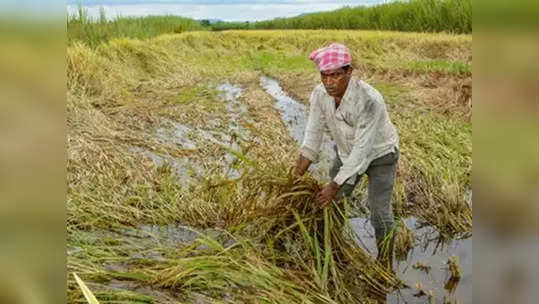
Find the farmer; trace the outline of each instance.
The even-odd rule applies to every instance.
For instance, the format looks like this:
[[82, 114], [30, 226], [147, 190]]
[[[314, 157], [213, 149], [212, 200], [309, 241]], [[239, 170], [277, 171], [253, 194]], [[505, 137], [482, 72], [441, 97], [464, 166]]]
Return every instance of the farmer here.
[[342, 44], [334, 43], [310, 53], [310, 59], [315, 62], [320, 72], [322, 84], [315, 87], [310, 98], [310, 110], [304, 138], [294, 173], [298, 176], [302, 176], [313, 162], [318, 160], [324, 128], [328, 130], [335, 143], [336, 157], [329, 172], [332, 181], [323, 187], [317, 195], [316, 200], [320, 207], [325, 207], [333, 201], [350, 195], [362, 176], [366, 173], [369, 179], [368, 198], [371, 216], [371, 223], [374, 228], [378, 250], [378, 259], [391, 269], [392, 265], [392, 241], [383, 243], [384, 238], [393, 225], [393, 215], [391, 201], [396, 174], [399, 155], [397, 131], [389, 118], [383, 98], [378, 91], [365, 82], [352, 76], [351, 56], [349, 50]]

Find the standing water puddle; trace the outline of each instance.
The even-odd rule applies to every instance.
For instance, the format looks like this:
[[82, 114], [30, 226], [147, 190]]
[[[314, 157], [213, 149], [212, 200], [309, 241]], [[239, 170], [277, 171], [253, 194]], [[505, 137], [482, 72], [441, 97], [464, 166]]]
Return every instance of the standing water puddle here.
[[161, 142], [165, 143], [172, 142], [180, 146], [185, 149], [197, 149], [197, 145], [190, 137], [190, 133], [192, 132], [191, 128], [183, 124], [174, 122], [170, 122], [173, 126], [173, 128], [159, 128], [156, 135], [157, 139]]
[[[425, 292], [432, 292], [435, 303], [443, 303], [444, 297], [463, 304], [472, 302], [472, 238], [460, 240], [455, 240], [441, 248], [436, 248], [436, 241], [431, 241], [437, 237], [437, 232], [430, 227], [418, 228], [417, 218], [406, 218], [405, 223], [414, 233], [416, 241], [415, 245], [408, 255], [408, 259], [398, 264], [394, 261], [394, 268], [399, 278], [410, 287], [389, 295], [387, 299], [389, 304], [398, 304], [402, 303], [415, 304], [431, 303], [426, 296], [415, 296], [418, 292], [418, 283]], [[351, 218], [350, 223], [357, 235], [359, 244], [375, 257], [377, 252], [374, 231], [368, 219], [364, 218]], [[457, 256], [461, 274], [461, 278], [454, 293], [450, 294], [443, 288], [450, 276], [447, 263], [448, 259], [453, 256]], [[421, 269], [415, 269], [414, 265], [424, 265], [429, 267], [428, 273]]]
[[[172, 290], [155, 286], [133, 278], [140, 278], [141, 274], [139, 268], [141, 264], [164, 263], [176, 257], [169, 255], [183, 246], [191, 246], [195, 244], [195, 240], [204, 236], [210, 237], [226, 246], [230, 246], [234, 240], [221, 238], [222, 232], [215, 229], [197, 229], [187, 226], [174, 224], [162, 225], [140, 224], [135, 227], [126, 227], [107, 229], [97, 229], [90, 231], [79, 231], [75, 238], [83, 245], [74, 247], [68, 247], [67, 256], [79, 256], [85, 258], [87, 255], [85, 243], [99, 246], [104, 239], [111, 250], [125, 253], [119, 256], [103, 258], [103, 271], [111, 275], [110, 279], [99, 284], [105, 290], [109, 290], [117, 293], [136, 292], [137, 301], [146, 296], [147, 300], [139, 303], [175, 303], [180, 302], [184, 303], [185, 297]], [[209, 246], [199, 243], [193, 250], [207, 250]], [[135, 299], [130, 299], [124, 303], [130, 302]], [[192, 303], [207, 303], [193, 301]]]
[[[430, 302], [427, 296], [416, 296], [418, 283], [425, 292], [432, 292], [433, 300], [437, 303], [442, 302], [444, 298], [455, 300], [462, 304], [472, 302], [472, 238], [457, 240], [436, 250], [436, 243], [431, 241], [436, 236], [436, 232], [430, 227], [416, 228], [418, 221], [414, 218], [408, 218], [405, 223], [414, 231], [416, 238], [416, 244], [408, 256], [408, 260], [394, 266], [398, 276], [402, 280], [411, 288], [403, 289], [396, 293], [388, 295], [388, 303], [395, 304], [406, 303], [421, 304]], [[278, 82], [274, 79], [262, 76], [260, 82], [265, 91], [276, 100], [275, 108], [280, 111], [281, 117], [291, 136], [298, 144], [302, 143], [308, 117], [306, 107], [290, 97], [283, 91]], [[349, 221], [357, 235], [359, 244], [375, 257], [377, 251], [374, 232], [369, 220], [365, 218], [354, 218]], [[335, 153], [333, 149], [334, 143], [325, 133], [321, 149], [321, 161], [314, 167], [316, 176], [324, 180], [328, 180], [328, 170]], [[450, 295], [444, 288], [445, 282], [450, 278], [447, 262], [451, 256], [457, 256], [461, 274], [461, 279], [454, 293]], [[421, 264], [430, 267], [428, 273], [412, 266]], [[467, 201], [471, 204], [471, 190]]]
[[[238, 100], [242, 94], [242, 89], [240, 86], [231, 84], [228, 81], [215, 87], [219, 94], [219, 98], [225, 103], [227, 111], [227, 118], [228, 124], [226, 129], [203, 129], [190, 126], [175, 121], [163, 120], [163, 127], [157, 129], [154, 139], [163, 144], [174, 144], [183, 149], [195, 150], [206, 142], [210, 142], [223, 147], [228, 150], [218, 164], [222, 169], [222, 173], [229, 178], [238, 178], [241, 174], [241, 170], [234, 167], [237, 157], [233, 152], [243, 153], [239, 140], [253, 140], [249, 130], [241, 125], [241, 120], [251, 123], [255, 123], [248, 116], [247, 107]], [[133, 147], [132, 151], [150, 157], [155, 164], [160, 165], [167, 163], [176, 170], [177, 176], [184, 182], [196, 182], [196, 178], [204, 175], [205, 170], [203, 165], [196, 159], [189, 157], [173, 157], [169, 155], [162, 155], [141, 147]], [[209, 121], [210, 128], [216, 121]]]
[[231, 84], [227, 81], [217, 86], [216, 88], [219, 93], [219, 97], [226, 102], [227, 114], [228, 118], [230, 122], [228, 126], [229, 131], [232, 131], [237, 134], [243, 137], [250, 136], [250, 131], [242, 126], [239, 121], [243, 120], [254, 125], [255, 123], [248, 115], [248, 111], [246, 105], [242, 103], [239, 99], [242, 95], [242, 88], [238, 85]]

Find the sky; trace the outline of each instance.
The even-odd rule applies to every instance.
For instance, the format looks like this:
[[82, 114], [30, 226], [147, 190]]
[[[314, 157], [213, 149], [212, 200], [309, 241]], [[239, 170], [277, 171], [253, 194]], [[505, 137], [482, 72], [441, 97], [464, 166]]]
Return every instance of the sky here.
[[335, 1], [321, 0], [232, 0], [225, 1], [219, 0], [103, 0], [67, 0], [67, 11], [71, 14], [75, 13], [80, 2], [87, 11], [89, 15], [95, 17], [99, 16], [100, 6], [104, 9], [107, 18], [111, 19], [117, 16], [135, 16], [158, 15], [178, 15], [195, 19], [218, 19], [226, 21], [255, 21], [266, 20], [281, 17], [290, 17], [305, 13], [334, 10], [346, 6], [371, 5], [386, 2], [388, 0], [339, 0]]

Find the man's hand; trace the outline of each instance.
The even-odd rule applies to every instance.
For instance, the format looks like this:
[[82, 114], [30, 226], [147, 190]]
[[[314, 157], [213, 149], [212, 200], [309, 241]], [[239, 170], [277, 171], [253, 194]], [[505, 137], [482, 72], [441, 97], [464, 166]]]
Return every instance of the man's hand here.
[[340, 188], [338, 184], [333, 181], [327, 185], [317, 194], [316, 201], [318, 204], [320, 208], [324, 208], [335, 198], [337, 193], [339, 189]]

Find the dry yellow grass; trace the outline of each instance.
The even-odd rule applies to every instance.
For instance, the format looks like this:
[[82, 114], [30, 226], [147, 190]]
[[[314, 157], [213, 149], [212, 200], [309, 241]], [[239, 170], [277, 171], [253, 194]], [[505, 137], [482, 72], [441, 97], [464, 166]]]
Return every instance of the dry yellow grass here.
[[[271, 217], [276, 212], [273, 203], [285, 204], [290, 200], [279, 196], [291, 191], [286, 187], [270, 195], [260, 193], [264, 183], [285, 178], [298, 153], [298, 148], [273, 106], [273, 99], [259, 86], [259, 77], [265, 74], [279, 79], [286, 91], [307, 105], [311, 88], [318, 81], [317, 74], [307, 55], [312, 50], [333, 41], [342, 41], [350, 47], [357, 62], [358, 74], [374, 84], [384, 95], [401, 136], [402, 155], [401, 172], [395, 195], [395, 209], [398, 216], [413, 215], [439, 231], [444, 240], [471, 234], [471, 207], [465, 203], [465, 194], [471, 184], [471, 126], [469, 119], [471, 103], [464, 98], [471, 65], [471, 36], [358, 31], [233, 31], [220, 33], [198, 32], [161, 36], [144, 41], [117, 39], [93, 48], [77, 42], [68, 46], [68, 200], [68, 247], [82, 248], [80, 252], [68, 256], [68, 268], [80, 274], [100, 299], [112, 296], [100, 283], [120, 275], [104, 268], [109, 261], [122, 261], [131, 265], [127, 275], [145, 274], [132, 279], [171, 289], [186, 285], [186, 277], [180, 275], [167, 263], [129, 258], [129, 252], [138, 247], [115, 240], [88, 240], [95, 231], [114, 231], [140, 225], [179, 223], [199, 228], [219, 227], [247, 237], [244, 250], [234, 250], [234, 256], [222, 267], [233, 267], [234, 263], [247, 262], [258, 265], [260, 271], [269, 271], [272, 282], [295, 281], [314, 303], [331, 303], [330, 296], [353, 299], [357, 302], [370, 301], [367, 293], [355, 298], [344, 286], [357, 286], [361, 280], [371, 282], [383, 291], [397, 283], [391, 276], [371, 269], [367, 260], [361, 259], [365, 266], [364, 277], [356, 282], [341, 281], [343, 268], [334, 267], [298, 274], [295, 263], [283, 274], [265, 259], [269, 257], [263, 233], [264, 229], [281, 223]], [[229, 117], [226, 103], [218, 95], [215, 86], [225, 81], [242, 86], [243, 93], [239, 100], [248, 110], [236, 119]], [[177, 122], [193, 132], [188, 136], [196, 148], [158, 138], [159, 129], [170, 129]], [[193, 172], [192, 177], [178, 173], [172, 165], [155, 163], [156, 155], [162, 160], [176, 159], [199, 166], [201, 172]], [[403, 256], [412, 238], [404, 226], [396, 239]], [[234, 183], [222, 173], [234, 165], [245, 175]], [[168, 259], [191, 258], [181, 250], [153, 248], [166, 253]], [[71, 303], [82, 297], [70, 279], [68, 292]], [[206, 140], [211, 132], [223, 137], [222, 143]], [[216, 273], [197, 273], [200, 284]], [[226, 142], [235, 139], [241, 151], [232, 151]], [[225, 249], [216, 247], [211, 256], [227, 255]], [[287, 224], [299, 223], [292, 213], [288, 213]], [[136, 295], [114, 295], [115, 299], [130, 299]], [[261, 279], [265, 275], [251, 271], [252, 279]], [[231, 135], [231, 126], [239, 128], [241, 134]], [[224, 161], [231, 154], [236, 156], [231, 164]], [[304, 233], [295, 229], [298, 243]], [[318, 246], [329, 248], [322, 237]], [[287, 295], [293, 298], [298, 296], [297, 289]], [[382, 282], [375, 272], [387, 277]], [[244, 300], [254, 295], [246, 291]], [[315, 250], [310, 261], [317, 261]], [[270, 298], [268, 302], [279, 303], [278, 299]], [[267, 216], [268, 221], [254, 221]], [[330, 279], [340, 284], [328, 285]], [[186, 300], [194, 294], [184, 294]], [[343, 253], [336, 251], [334, 258]], [[424, 62], [434, 63], [425, 67]]]

